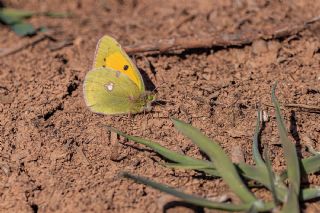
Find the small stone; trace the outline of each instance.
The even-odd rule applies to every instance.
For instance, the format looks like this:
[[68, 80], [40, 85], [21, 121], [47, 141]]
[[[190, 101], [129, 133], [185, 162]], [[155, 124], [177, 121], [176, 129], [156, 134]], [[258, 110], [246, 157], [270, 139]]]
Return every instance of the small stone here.
[[257, 55], [258, 55], [262, 53], [264, 53], [268, 51], [267, 42], [261, 39], [253, 41], [252, 46], [252, 52]]
[[231, 156], [231, 158], [232, 162], [237, 163], [241, 163], [245, 162], [244, 152], [243, 151], [241, 146], [240, 145], [236, 145], [232, 147]]

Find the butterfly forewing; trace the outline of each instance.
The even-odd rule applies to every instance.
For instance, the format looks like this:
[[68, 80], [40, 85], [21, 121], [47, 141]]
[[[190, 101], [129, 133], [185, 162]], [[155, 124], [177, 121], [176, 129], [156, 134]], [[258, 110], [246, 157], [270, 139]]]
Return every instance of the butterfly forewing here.
[[135, 83], [141, 92], [145, 92], [145, 87], [140, 73], [135, 65], [128, 56], [117, 41], [111, 37], [106, 35], [101, 38], [98, 43], [96, 49], [95, 57], [93, 65], [93, 69], [102, 67], [107, 68], [111, 68], [120, 72], [126, 75], [131, 79], [133, 83]]

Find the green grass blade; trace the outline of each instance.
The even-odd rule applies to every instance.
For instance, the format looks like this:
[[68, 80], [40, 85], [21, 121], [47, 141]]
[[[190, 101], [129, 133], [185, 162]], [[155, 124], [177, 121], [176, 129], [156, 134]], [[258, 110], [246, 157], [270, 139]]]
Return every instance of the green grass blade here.
[[176, 163], [165, 163], [163, 165], [169, 168], [179, 169], [190, 170], [195, 170], [204, 172], [209, 175], [212, 176], [216, 177], [220, 177], [219, 173], [214, 169], [213, 168], [209, 168], [205, 165], [191, 165]]
[[290, 185], [289, 187], [287, 200], [286, 201], [284, 204], [283, 208], [281, 212], [284, 213], [298, 213], [300, 212], [299, 208], [299, 204], [298, 197], [293, 185]]
[[267, 172], [265, 168], [258, 167], [243, 163], [239, 163], [237, 166], [237, 169], [238, 167], [240, 174], [249, 179], [254, 180], [266, 186], [268, 185], [268, 176]]
[[310, 199], [320, 198], [320, 187], [316, 188], [312, 188], [302, 189], [301, 194], [301, 200], [303, 201], [312, 200]]
[[257, 120], [256, 123], [256, 127], [253, 140], [253, 157], [255, 162], [257, 166], [264, 165], [266, 164], [264, 162], [259, 151], [259, 140], [260, 126], [260, 116], [261, 112], [262, 111], [258, 110]]
[[203, 169], [207, 169], [209, 168], [205, 165], [192, 165], [177, 163], [164, 163], [163, 165], [170, 168], [181, 169], [190, 169], [194, 170]]
[[284, 124], [284, 121], [281, 115], [280, 106], [277, 99], [275, 95], [276, 84], [275, 84], [272, 89], [272, 101], [275, 107], [277, 123], [278, 128], [280, 135], [280, 140], [282, 144], [284, 151], [284, 155], [287, 165], [288, 176], [289, 182], [293, 185], [293, 189], [296, 193], [294, 194], [299, 195], [300, 185], [300, 174], [299, 161], [296, 150], [295, 145], [291, 142], [287, 136], [287, 131]]
[[305, 171], [307, 175], [308, 174], [314, 173], [320, 171], [320, 155], [314, 155], [312, 156], [301, 160], [301, 162], [303, 167], [303, 171]]
[[278, 194], [277, 196], [275, 185], [275, 180], [273, 170], [272, 172], [271, 162], [268, 156], [267, 157], [267, 152], [264, 152], [264, 157], [266, 164], [265, 164], [267, 171], [268, 175], [269, 183], [270, 188], [269, 188], [272, 194], [272, 195], [275, 205], [278, 205], [279, 203]]
[[31, 17], [33, 14], [34, 16], [34, 12], [31, 11], [21, 10], [10, 8], [1, 8], [0, 11], [0, 20], [4, 23], [8, 25], [12, 25], [16, 23], [22, 22], [23, 20], [23, 19]]
[[[301, 160], [301, 171], [302, 171], [306, 174], [311, 174], [320, 171], [320, 155], [314, 155], [312, 156]], [[287, 171], [283, 171], [281, 175], [280, 176], [282, 181], [284, 181], [288, 176]]]
[[[128, 135], [122, 132], [111, 127], [108, 127], [109, 130], [114, 132], [120, 135], [137, 143], [142, 144], [150, 148], [157, 153], [169, 160], [177, 163], [177, 164], [164, 164], [170, 167], [170, 165], [174, 168], [176, 165], [178, 169], [179, 168], [183, 167], [186, 169], [193, 169], [205, 172], [207, 174], [215, 176], [220, 176], [218, 172], [212, 163], [208, 161], [195, 159], [172, 151], [162, 146], [157, 143], [137, 137]], [[244, 164], [239, 164], [238, 166], [240, 171], [247, 177], [257, 181], [263, 184], [267, 182], [263, 180], [264, 175], [259, 175], [256, 170], [252, 169], [251, 166]]]
[[[272, 185], [271, 187], [267, 169], [263, 166], [257, 167], [258, 166], [253, 166], [243, 163], [241, 163], [237, 165], [239, 169], [239, 170], [243, 176], [249, 179], [257, 181], [257, 182], [262, 184], [262, 185], [270, 190], [272, 189]], [[274, 184], [276, 185], [274, 185], [277, 196], [278, 199], [282, 201], [285, 199], [286, 191], [287, 189], [285, 185], [281, 182], [279, 182], [275, 181]]]
[[31, 24], [22, 22], [20, 23], [18, 23], [11, 25], [11, 29], [18, 35], [21, 36], [32, 35], [36, 33], [36, 30]]
[[142, 144], [150, 148], [162, 156], [171, 161], [183, 164], [193, 165], [206, 166], [209, 168], [211, 167], [212, 169], [212, 165], [213, 164], [208, 161], [195, 159], [187, 156], [170, 150], [160, 145], [159, 144], [139, 137], [133, 136], [128, 135], [122, 132], [111, 127], [107, 127], [110, 131], [114, 132], [124, 137], [137, 143]]
[[[211, 201], [205, 199], [200, 197], [187, 194], [172, 188], [166, 185], [154, 182], [145, 178], [129, 174], [130, 173], [123, 173], [122, 175], [127, 178], [133, 179], [135, 181], [146, 185], [161, 191], [172, 195], [182, 199], [183, 200], [189, 203], [207, 208], [228, 211], [245, 211], [249, 209], [250, 209], [251, 205], [250, 203], [246, 204], [241, 204], [237, 205], [228, 203], [222, 203]], [[263, 210], [266, 211], [266, 210], [270, 210], [273, 206], [272, 204], [268, 204], [263, 207], [259, 209]]]
[[[263, 159], [259, 151], [259, 135], [261, 128], [260, 122], [261, 110], [258, 110], [258, 112], [255, 132], [253, 140], [253, 157], [255, 162], [257, 166], [254, 170], [250, 172], [251, 176], [251, 179], [253, 175], [255, 181], [256, 180], [261, 183], [271, 191], [272, 193], [275, 204], [276, 204], [280, 203], [278, 201], [279, 199], [283, 201], [287, 189], [284, 185], [280, 183], [276, 183], [274, 175], [275, 175], [272, 171], [270, 159], [266, 156], [265, 157], [265, 162]], [[248, 171], [247, 173], [244, 175], [248, 175]]]
[[220, 146], [216, 143], [212, 141], [206, 136], [199, 131], [199, 130], [184, 122], [176, 119], [172, 119], [173, 122], [176, 128], [184, 135], [190, 139], [204, 152], [205, 152], [213, 163], [216, 169], [223, 179], [229, 186], [239, 197], [243, 201], [247, 203], [252, 203], [257, 201], [254, 195], [248, 190], [246, 186], [242, 181], [241, 177], [240, 177], [236, 168], [232, 162]]

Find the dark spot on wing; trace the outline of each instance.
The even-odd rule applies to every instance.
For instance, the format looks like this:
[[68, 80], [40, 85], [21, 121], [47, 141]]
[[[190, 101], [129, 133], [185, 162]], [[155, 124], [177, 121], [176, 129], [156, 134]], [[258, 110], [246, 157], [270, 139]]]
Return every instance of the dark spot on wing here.
[[128, 65], [124, 65], [123, 69], [126, 70], [128, 70], [129, 66]]

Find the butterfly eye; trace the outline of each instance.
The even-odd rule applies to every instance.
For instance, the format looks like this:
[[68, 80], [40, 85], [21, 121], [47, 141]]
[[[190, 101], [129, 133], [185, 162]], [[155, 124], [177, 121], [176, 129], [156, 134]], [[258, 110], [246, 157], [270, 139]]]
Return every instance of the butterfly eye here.
[[124, 65], [123, 69], [126, 70], [128, 70], [129, 66], [128, 65]]

